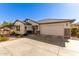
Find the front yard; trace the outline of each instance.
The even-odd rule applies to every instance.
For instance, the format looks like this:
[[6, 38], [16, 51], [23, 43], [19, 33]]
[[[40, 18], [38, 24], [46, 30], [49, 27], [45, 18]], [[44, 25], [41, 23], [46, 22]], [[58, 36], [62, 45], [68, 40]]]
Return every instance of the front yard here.
[[[63, 43], [62, 42], [58, 36], [58, 38], [53, 36], [52, 38], [50, 37], [42, 36], [41, 38], [43, 39], [40, 39], [40, 36], [29, 35], [31, 36], [27, 36], [24, 38], [15, 38], [17, 37], [13, 38], [10, 37], [10, 39], [14, 39], [11, 41], [1, 42], [0, 45], [0, 55], [3, 55], [8, 56], [6, 55], [13, 56], [74, 56], [78, 55], [79, 57], [79, 41], [69, 39], [68, 41], [70, 42], [63, 42], [65, 43], [65, 47], [60, 46], [63, 45], [59, 43]], [[49, 37], [50, 39], [49, 41], [48, 39]], [[46, 37], [47, 39], [45, 39]]]

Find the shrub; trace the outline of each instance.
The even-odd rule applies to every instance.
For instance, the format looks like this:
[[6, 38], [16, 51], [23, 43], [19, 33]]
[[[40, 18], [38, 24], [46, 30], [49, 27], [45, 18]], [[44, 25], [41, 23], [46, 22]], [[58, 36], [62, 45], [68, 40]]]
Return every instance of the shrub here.
[[0, 36], [0, 41], [5, 41], [9, 40], [9, 38], [5, 36]]
[[79, 32], [77, 32], [77, 36], [79, 39]]
[[15, 35], [16, 33], [13, 31], [12, 30], [11, 35]]
[[76, 36], [77, 34], [77, 30], [78, 32], [77, 28], [72, 28], [71, 31], [71, 36]]
[[20, 35], [18, 34], [14, 31], [12, 31], [10, 35], [16, 36]]
[[14, 31], [12, 31], [10, 35], [15, 36], [19, 38], [19, 37], [23, 37], [24, 36], [19, 34]]

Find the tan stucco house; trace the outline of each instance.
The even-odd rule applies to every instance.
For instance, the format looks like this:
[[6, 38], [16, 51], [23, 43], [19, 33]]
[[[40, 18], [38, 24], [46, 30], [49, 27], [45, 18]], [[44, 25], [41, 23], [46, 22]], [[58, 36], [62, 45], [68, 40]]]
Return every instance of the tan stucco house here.
[[14, 22], [14, 28], [15, 26], [14, 30], [16, 33], [21, 34], [26, 34], [29, 33], [27, 34], [34, 33], [38, 30], [38, 28], [39, 24], [36, 22], [32, 20], [28, 19], [27, 19], [23, 21], [17, 20]]
[[27, 19], [23, 21], [17, 20], [14, 22], [15, 29], [14, 27], [16, 33], [20, 34], [33, 33], [39, 33], [45, 35], [53, 35], [66, 37], [70, 37], [71, 35], [71, 23], [76, 20], [72, 19], [46, 19], [38, 21], [37, 22], [29, 19]]

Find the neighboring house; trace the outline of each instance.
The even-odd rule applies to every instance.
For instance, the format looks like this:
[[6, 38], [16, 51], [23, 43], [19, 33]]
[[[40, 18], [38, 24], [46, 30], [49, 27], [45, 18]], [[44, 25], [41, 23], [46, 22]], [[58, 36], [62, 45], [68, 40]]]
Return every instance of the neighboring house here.
[[79, 29], [79, 23], [75, 23], [71, 25], [71, 28], [74, 28]]
[[3, 35], [10, 36], [10, 33], [11, 29], [7, 27], [1, 27], [0, 30], [0, 35]]
[[24, 21], [16, 20], [14, 23], [15, 28], [15, 32], [17, 32], [19, 34], [32, 33], [37, 33], [37, 32], [41, 34], [48, 35], [53, 35], [66, 37], [70, 37], [71, 35], [71, 23], [76, 20], [72, 19], [47, 19], [41, 20], [37, 22], [29, 19], [27, 19]]
[[1, 24], [0, 29], [0, 35], [3, 35], [10, 36], [11, 32], [15, 31], [13, 30], [14, 28], [13, 24], [11, 27], [6, 26], [2, 26]]

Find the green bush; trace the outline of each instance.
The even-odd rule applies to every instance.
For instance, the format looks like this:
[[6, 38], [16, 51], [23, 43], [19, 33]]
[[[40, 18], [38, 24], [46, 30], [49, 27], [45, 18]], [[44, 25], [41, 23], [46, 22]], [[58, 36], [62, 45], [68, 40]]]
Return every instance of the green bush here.
[[10, 35], [16, 36], [20, 35], [18, 34], [14, 31], [12, 31]]
[[15, 35], [16, 34], [13, 30], [10, 35]]
[[19, 34], [14, 31], [13, 32], [12, 31], [10, 35], [15, 36], [19, 38], [19, 37], [23, 37], [23, 35]]
[[5, 36], [0, 36], [0, 41], [5, 41], [9, 40], [9, 38]]
[[78, 29], [76, 28], [72, 28], [71, 31], [71, 36], [76, 36], [78, 31]]

